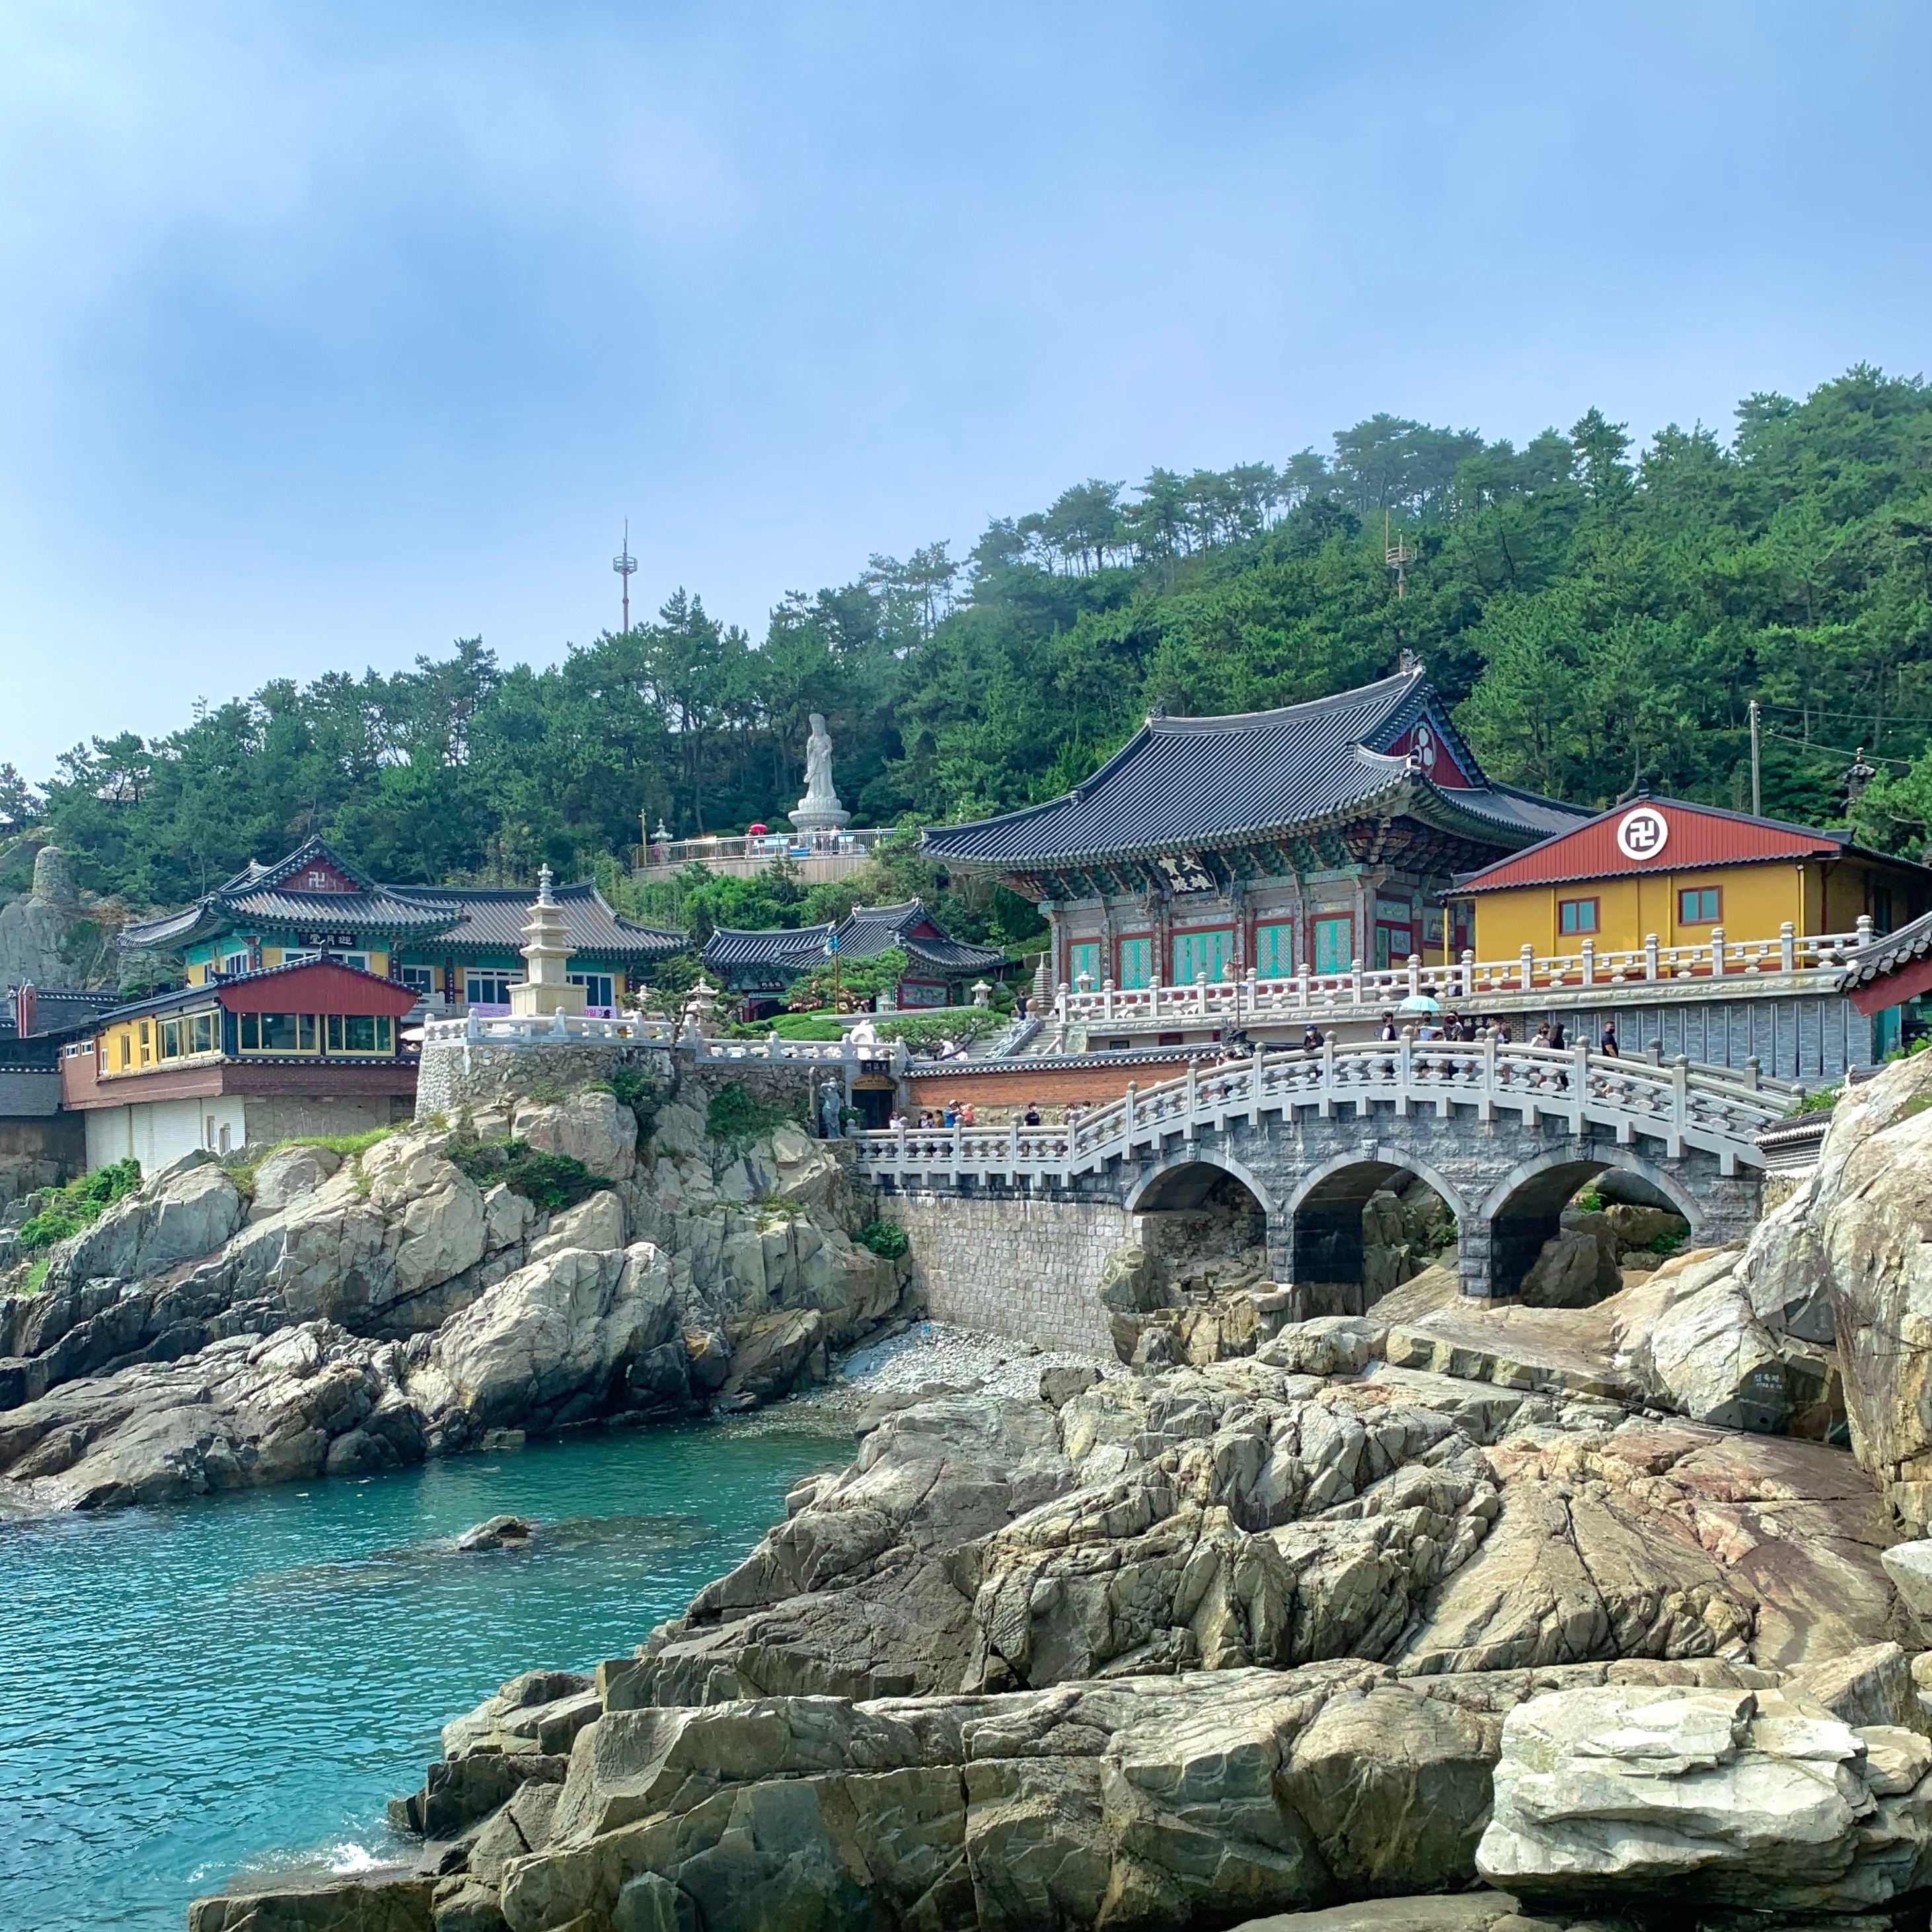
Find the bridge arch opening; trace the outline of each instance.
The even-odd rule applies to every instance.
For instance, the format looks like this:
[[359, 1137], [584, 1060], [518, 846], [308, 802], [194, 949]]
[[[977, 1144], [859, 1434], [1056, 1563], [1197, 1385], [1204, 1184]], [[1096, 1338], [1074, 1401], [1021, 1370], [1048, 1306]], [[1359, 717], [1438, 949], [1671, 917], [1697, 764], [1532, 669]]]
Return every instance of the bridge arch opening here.
[[1653, 1268], [1676, 1246], [1700, 1237], [1705, 1217], [1702, 1204], [1674, 1177], [1634, 1154], [1617, 1157], [1553, 1158], [1523, 1164], [1496, 1186], [1483, 1205], [1489, 1228], [1489, 1293], [1493, 1298], [1523, 1298], [1538, 1305], [1584, 1306], [1618, 1291], [1630, 1268]]
[[1309, 1314], [1360, 1314], [1394, 1288], [1439, 1261], [1454, 1265], [1458, 1230], [1456, 1197], [1446, 1184], [1397, 1156], [1396, 1150], [1378, 1150], [1376, 1156], [1346, 1157], [1331, 1162], [1310, 1180], [1291, 1204], [1290, 1252], [1294, 1283]]
[[1231, 1163], [1189, 1160], [1156, 1172], [1137, 1189], [1127, 1203], [1136, 1220], [1138, 1240], [1171, 1304], [1204, 1301], [1268, 1280], [1268, 1208], [1261, 1184]]

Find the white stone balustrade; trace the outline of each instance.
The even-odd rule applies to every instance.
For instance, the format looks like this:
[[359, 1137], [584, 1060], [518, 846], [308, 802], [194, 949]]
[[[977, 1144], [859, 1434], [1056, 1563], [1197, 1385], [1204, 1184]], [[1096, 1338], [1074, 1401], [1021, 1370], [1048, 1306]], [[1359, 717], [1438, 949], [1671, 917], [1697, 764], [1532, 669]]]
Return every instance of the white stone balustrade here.
[[1316, 974], [1304, 969], [1292, 976], [1262, 980], [1251, 970], [1244, 978], [1129, 989], [1104, 981], [1096, 990], [1078, 985], [1060, 988], [1054, 1008], [1060, 1022], [1120, 1030], [1290, 1023], [1379, 1012], [1417, 994], [1432, 997], [1445, 1007], [1494, 995], [1522, 996], [1576, 988], [1624, 989], [1647, 984], [1774, 974], [1789, 976], [1792, 993], [1834, 992], [1844, 955], [1873, 938], [1870, 920], [1862, 917], [1853, 932], [1798, 938], [1788, 921], [1774, 940], [1730, 940], [1717, 928], [1708, 942], [1665, 947], [1651, 935], [1642, 948], [1605, 950], [1586, 940], [1576, 953], [1538, 956], [1528, 946], [1510, 960], [1479, 962], [1468, 952], [1457, 962], [1427, 965], [1414, 955], [1402, 967], [1370, 970], [1357, 961], [1348, 972]]
[[1529, 1126], [1545, 1118], [1564, 1120], [1578, 1135], [1588, 1126], [1610, 1128], [1627, 1147], [1640, 1135], [1659, 1142], [1672, 1157], [1692, 1147], [1718, 1155], [1724, 1174], [1761, 1162], [1754, 1137], [1790, 1109], [1797, 1088], [1706, 1066], [1514, 1045], [1402, 1041], [1338, 1046], [1331, 1039], [1315, 1053], [1292, 1048], [1206, 1066], [1191, 1061], [1186, 1075], [1095, 1108], [1074, 1124], [1054, 1126], [892, 1130], [860, 1135], [862, 1165], [872, 1178], [1000, 1177], [1010, 1183], [1066, 1180], [1145, 1148], [1157, 1152], [1171, 1136], [1193, 1140], [1204, 1130], [1309, 1107], [1324, 1118], [1348, 1108], [1360, 1118], [1384, 1102], [1399, 1116], [1431, 1108], [1442, 1118], [1461, 1106], [1479, 1123], [1514, 1111]]

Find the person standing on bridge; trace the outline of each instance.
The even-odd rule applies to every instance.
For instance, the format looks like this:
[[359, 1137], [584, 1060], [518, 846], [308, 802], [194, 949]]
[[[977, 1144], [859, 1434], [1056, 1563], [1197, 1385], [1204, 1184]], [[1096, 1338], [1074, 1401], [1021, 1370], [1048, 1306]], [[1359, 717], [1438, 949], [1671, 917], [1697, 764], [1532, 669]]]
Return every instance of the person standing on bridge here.
[[1550, 1024], [1546, 1044], [1553, 1050], [1559, 1051], [1566, 1050], [1568, 1045], [1567, 1030], [1562, 1022], [1559, 1017]]
[[1301, 1043], [1302, 1049], [1310, 1054], [1319, 1053], [1324, 1043], [1323, 1036], [1312, 1020], [1306, 1024]]
[[1621, 1057], [1613, 1021], [1606, 1020], [1602, 1030], [1598, 1050], [1604, 1054], [1611, 1057]]
[[1378, 1041], [1392, 1042], [1398, 1040], [1400, 1036], [1396, 1022], [1394, 1013], [1391, 1010], [1384, 1010], [1382, 1014], [1380, 1027], [1377, 1036]]

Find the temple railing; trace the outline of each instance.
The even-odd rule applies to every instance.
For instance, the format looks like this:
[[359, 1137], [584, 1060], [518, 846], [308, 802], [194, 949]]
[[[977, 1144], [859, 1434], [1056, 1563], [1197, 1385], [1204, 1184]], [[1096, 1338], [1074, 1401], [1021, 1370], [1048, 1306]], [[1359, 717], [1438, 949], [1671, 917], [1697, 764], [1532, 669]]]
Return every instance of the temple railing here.
[[688, 1053], [700, 1065], [820, 1064], [840, 1067], [896, 1060], [901, 1051], [891, 1043], [854, 1042], [849, 1035], [837, 1041], [788, 1040], [773, 1035], [764, 1039], [701, 1039], [688, 1032], [680, 1034], [670, 1022], [634, 1016], [604, 1019], [561, 1012], [538, 1016], [482, 1015], [473, 1009], [463, 1018], [424, 1022], [422, 1044], [536, 1047], [560, 1046], [650, 1046]]
[[1247, 1024], [1252, 1021], [1295, 1020], [1346, 1010], [1379, 1011], [1416, 995], [1431, 997], [1444, 1006], [1493, 998], [1582, 990], [1618, 991], [1686, 982], [1762, 982], [1768, 976], [1783, 976], [1814, 992], [1834, 991], [1845, 954], [1872, 938], [1870, 920], [1862, 917], [1852, 933], [1798, 937], [1786, 922], [1775, 939], [1732, 941], [1717, 927], [1708, 941], [1665, 947], [1652, 935], [1640, 949], [1600, 950], [1586, 940], [1576, 953], [1539, 956], [1528, 945], [1514, 958], [1480, 962], [1468, 952], [1458, 962], [1430, 965], [1414, 955], [1400, 968], [1370, 970], [1356, 962], [1347, 972], [1318, 974], [1304, 969], [1291, 976], [1262, 980], [1252, 969], [1244, 978], [1132, 988], [1082, 985], [1060, 988], [1054, 1010], [1061, 1023], [1120, 1028]]
[[1331, 1040], [1313, 1053], [1292, 1048], [1205, 1066], [1191, 1062], [1186, 1076], [1094, 1107], [1076, 1122], [1058, 1126], [890, 1130], [859, 1135], [861, 1166], [872, 1179], [987, 1178], [1061, 1182], [1144, 1149], [1158, 1153], [1171, 1137], [1191, 1142], [1204, 1131], [1308, 1107], [1323, 1118], [1351, 1107], [1358, 1118], [1388, 1102], [1398, 1117], [1429, 1108], [1445, 1118], [1456, 1106], [1471, 1108], [1479, 1123], [1514, 1112], [1529, 1126], [1545, 1118], [1564, 1120], [1574, 1133], [1605, 1126], [1625, 1146], [1640, 1136], [1661, 1143], [1670, 1156], [1695, 1147], [1718, 1155], [1724, 1174], [1762, 1162], [1755, 1137], [1790, 1111], [1798, 1088], [1678, 1059], [1666, 1062], [1486, 1042], [1472, 1046], [1403, 1041], [1339, 1046]]

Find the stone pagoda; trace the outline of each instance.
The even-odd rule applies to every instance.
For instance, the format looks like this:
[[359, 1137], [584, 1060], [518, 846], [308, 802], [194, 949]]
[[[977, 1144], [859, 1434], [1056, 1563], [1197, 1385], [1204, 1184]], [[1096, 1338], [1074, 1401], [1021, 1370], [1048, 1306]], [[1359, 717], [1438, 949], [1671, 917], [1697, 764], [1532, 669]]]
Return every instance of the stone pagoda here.
[[520, 950], [528, 969], [526, 978], [508, 988], [512, 1016], [582, 1014], [586, 1002], [584, 987], [568, 982], [565, 968], [572, 949], [566, 930], [563, 913], [555, 896], [552, 870], [546, 864], [540, 871], [538, 893], [524, 929], [525, 943]]

